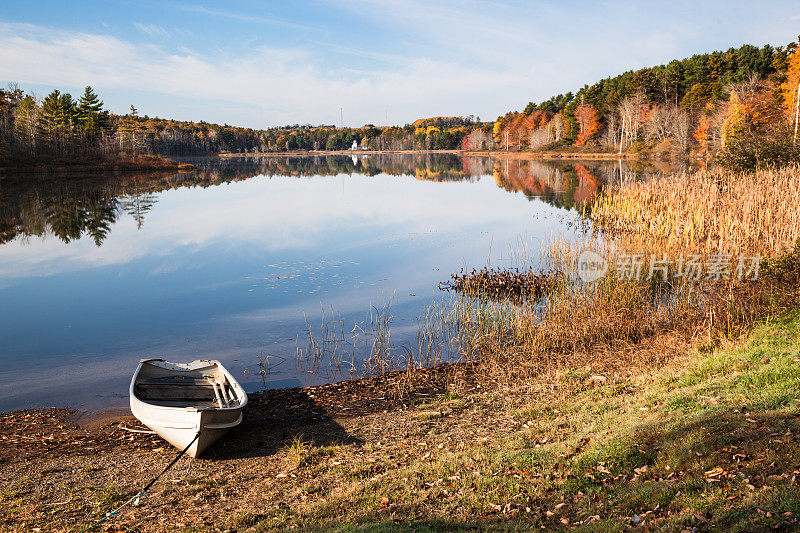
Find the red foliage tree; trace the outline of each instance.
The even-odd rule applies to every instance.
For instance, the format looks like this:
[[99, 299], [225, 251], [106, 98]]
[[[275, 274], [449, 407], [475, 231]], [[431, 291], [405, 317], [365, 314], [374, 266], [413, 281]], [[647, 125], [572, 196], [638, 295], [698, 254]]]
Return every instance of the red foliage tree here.
[[585, 144], [596, 134], [600, 127], [599, 119], [596, 111], [591, 105], [582, 103], [576, 107], [575, 114], [579, 129], [579, 131], [574, 144], [578, 146]]

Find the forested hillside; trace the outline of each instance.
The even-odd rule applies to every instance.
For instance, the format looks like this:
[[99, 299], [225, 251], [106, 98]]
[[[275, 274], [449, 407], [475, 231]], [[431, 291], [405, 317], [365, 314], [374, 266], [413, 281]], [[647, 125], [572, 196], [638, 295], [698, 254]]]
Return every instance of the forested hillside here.
[[657, 66], [630, 71], [537, 103], [531, 102], [521, 112], [509, 112], [492, 123], [483, 123], [478, 116], [424, 118], [403, 126], [340, 128], [330, 125], [292, 125], [259, 130], [233, 126], [141, 116], [133, 105], [125, 116], [110, 114], [90, 86], [78, 99], [57, 90], [40, 99], [13, 86], [0, 90], [0, 161], [96, 158], [157, 154], [169, 156], [348, 149], [397, 150], [465, 149], [553, 150], [632, 151], [661, 156], [717, 156], [724, 162], [740, 167], [797, 159], [795, 144], [800, 73], [800, 51], [796, 42], [783, 47], [745, 45], [737, 49], [698, 55]]
[[659, 154], [679, 155], [694, 152], [701, 156], [717, 153], [742, 163], [741, 157], [751, 157], [756, 137], [763, 142], [759, 149], [776, 152], [781, 147], [791, 151], [788, 145], [789, 130], [794, 128], [800, 61], [796, 42], [783, 47], [745, 45], [737, 49], [698, 55], [654, 67], [631, 71], [585, 86], [574, 93], [560, 94], [538, 104], [531, 101], [522, 112], [510, 112], [495, 121], [493, 133], [495, 143], [514, 149], [535, 149], [590, 145], [610, 151], [652, 151]]
[[300, 150], [344, 150], [353, 148], [378, 150], [459, 149], [466, 136], [480, 129], [482, 142], [478, 148], [491, 148], [491, 123], [483, 124], [472, 117], [438, 117], [419, 120], [403, 127], [376, 127], [370, 124], [360, 128], [337, 128], [333, 126], [293, 125], [260, 130], [201, 122], [181, 121], [141, 116], [133, 105], [125, 116], [111, 114], [91, 87], [86, 87], [83, 95], [77, 99], [56, 89], [41, 100], [12, 85], [7, 89], [0, 89], [0, 162], [64, 159], [91, 159], [148, 154], [172, 156], [216, 154], [229, 152], [240, 153], [277, 152]]

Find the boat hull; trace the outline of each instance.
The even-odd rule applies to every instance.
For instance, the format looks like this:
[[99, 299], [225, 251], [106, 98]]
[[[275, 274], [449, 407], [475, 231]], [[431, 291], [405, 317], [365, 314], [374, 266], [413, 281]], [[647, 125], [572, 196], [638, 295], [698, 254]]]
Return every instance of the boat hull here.
[[[239, 384], [220, 366], [236, 392], [238, 399], [237, 405], [222, 408], [203, 406], [179, 406], [173, 407], [155, 404], [139, 398], [135, 392], [137, 381], [143, 364], [154, 360], [142, 360], [131, 382], [130, 393], [130, 405], [133, 415], [145, 425], [181, 451], [191, 444], [185, 454], [195, 458], [241, 422], [243, 409], [247, 401], [247, 397]], [[219, 364], [215, 360], [210, 363]]]

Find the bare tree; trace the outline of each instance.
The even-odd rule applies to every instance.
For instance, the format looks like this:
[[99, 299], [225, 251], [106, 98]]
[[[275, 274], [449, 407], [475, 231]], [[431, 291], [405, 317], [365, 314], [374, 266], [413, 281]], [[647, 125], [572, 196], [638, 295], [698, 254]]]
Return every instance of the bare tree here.
[[688, 146], [690, 135], [690, 123], [688, 114], [675, 105], [667, 105], [653, 108], [650, 113], [644, 128], [646, 139], [651, 142], [662, 142], [668, 139], [672, 140], [677, 147], [685, 151]]
[[676, 112], [672, 131], [672, 135], [678, 147], [683, 151], [687, 151], [691, 137], [690, 119], [688, 113], [676, 107], [677, 113]]
[[563, 138], [564, 132], [564, 127], [562, 119], [560, 115], [556, 115], [551, 121], [548, 126], [550, 126], [553, 128], [553, 132], [554, 142], [559, 141]]
[[613, 114], [609, 116], [607, 126], [600, 140], [601, 144], [612, 148], [617, 146], [620, 137], [620, 133], [617, 116]]
[[529, 134], [529, 145], [531, 149], [536, 149], [549, 144], [553, 142], [553, 137], [552, 130], [548, 125], [535, 129]]
[[660, 106], [653, 109], [645, 126], [645, 136], [648, 141], [662, 142], [670, 137], [670, 129], [672, 121], [672, 116], [671, 109], [665, 106]]
[[37, 152], [37, 143], [40, 105], [34, 96], [28, 95], [20, 101], [14, 111], [14, 127], [17, 142], [23, 146], [27, 145], [32, 156], [35, 156]]
[[464, 139], [464, 147], [469, 150], [484, 150], [492, 148], [494, 144], [491, 134], [486, 133], [482, 128], [477, 128], [468, 134]]
[[649, 106], [646, 104], [645, 95], [640, 91], [633, 96], [626, 97], [618, 106], [618, 113], [623, 124], [622, 132], [623, 136], [620, 142], [620, 150], [625, 146], [630, 146], [637, 138], [641, 128], [649, 113]]
[[749, 78], [741, 82], [732, 83], [725, 86], [727, 92], [731, 93], [735, 92], [741, 101], [745, 101], [755, 96], [759, 91], [761, 87], [761, 82], [758, 73], [752, 73]]

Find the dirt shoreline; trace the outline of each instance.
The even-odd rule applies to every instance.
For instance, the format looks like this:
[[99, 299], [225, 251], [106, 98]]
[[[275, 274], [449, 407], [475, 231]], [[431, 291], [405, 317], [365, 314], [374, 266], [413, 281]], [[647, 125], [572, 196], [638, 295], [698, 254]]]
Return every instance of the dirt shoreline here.
[[[447, 384], [457, 374], [463, 385], [471, 382], [468, 369], [454, 365], [442, 365], [432, 368], [415, 370], [413, 380], [417, 384], [405, 389], [407, 374], [403, 373], [355, 379], [337, 383], [282, 389], [269, 389], [248, 394], [249, 401], [244, 413], [245, 426], [264, 416], [273, 421], [274, 416], [264, 412], [264, 407], [291, 406], [291, 411], [303, 411], [313, 418], [324, 413], [327, 418], [352, 418], [400, 408], [404, 408], [447, 391]], [[0, 414], [0, 466], [15, 462], [21, 458], [38, 459], [51, 457], [53, 453], [82, 454], [90, 442], [92, 451], [113, 452], [121, 441], [130, 440], [131, 434], [124, 429], [147, 430], [132, 414], [129, 408], [111, 408], [89, 411], [67, 408], [49, 407], [10, 411]], [[155, 437], [147, 436], [145, 440], [157, 439], [159, 447], [169, 447], [167, 443]], [[224, 457], [224, 453], [212, 453], [212, 457]]]
[[[376, 457], [374, 448], [365, 442], [387, 442], [386, 437], [374, 437], [390, 427], [406, 427], [415, 421], [408, 414], [413, 405], [435, 398], [446, 392], [445, 376], [453, 376], [454, 367], [418, 370], [414, 379], [418, 382], [409, 395], [395, 396], [390, 392], [398, 386], [398, 376], [392, 375], [303, 388], [275, 389], [250, 394], [242, 423], [197, 460], [183, 458], [156, 484], [143, 506], [127, 508], [108, 525], [113, 530], [162, 531], [166, 528], [204, 530], [223, 527], [247, 515], [279, 510], [288, 497], [280, 491], [279, 481], [301, 475], [292, 471], [291, 449], [298, 438], [315, 450], [333, 446], [350, 455]], [[126, 431], [146, 429], [125, 409], [111, 409], [88, 413], [69, 409], [47, 408], [0, 413], [0, 498], [0, 531], [61, 531], [87, 525], [127, 499], [155, 476], [178, 452], [156, 435]], [[221, 482], [227, 485], [224, 496], [211, 504], [198, 496], [198, 487], [217, 487]], [[397, 442], [409, 463], [415, 456], [413, 447]], [[176, 485], [190, 486], [189, 494], [175, 494]], [[470, 380], [463, 368], [460, 378]]]

